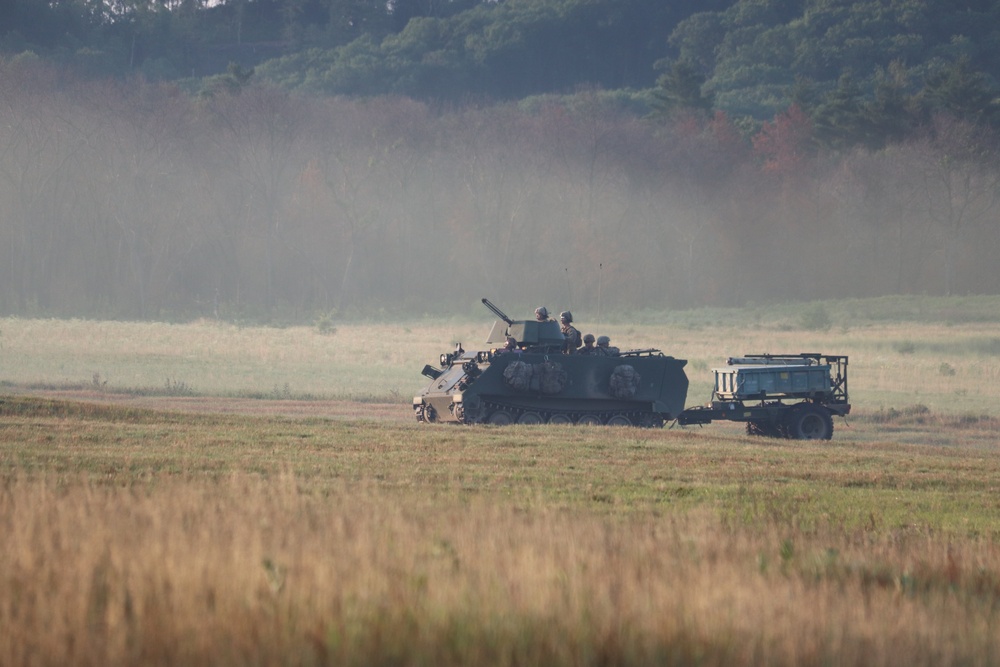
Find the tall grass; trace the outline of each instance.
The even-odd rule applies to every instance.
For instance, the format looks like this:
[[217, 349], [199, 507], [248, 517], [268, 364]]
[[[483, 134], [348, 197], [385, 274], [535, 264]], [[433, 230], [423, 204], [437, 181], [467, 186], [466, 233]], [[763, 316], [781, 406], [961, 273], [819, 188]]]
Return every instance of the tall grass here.
[[0, 553], [0, 664], [216, 664], [436, 664], [547, 664], [989, 665], [1000, 652], [997, 601], [1000, 597], [1000, 549], [990, 541], [949, 537], [924, 530], [883, 531], [823, 525], [804, 533], [776, 520], [752, 529], [726, 523], [710, 512], [610, 517], [533, 500], [528, 513], [518, 501], [391, 491], [367, 481], [308, 492], [292, 474], [260, 477], [234, 472], [217, 480], [170, 478], [121, 487], [74, 475], [6, 479], [0, 497], [5, 536]]

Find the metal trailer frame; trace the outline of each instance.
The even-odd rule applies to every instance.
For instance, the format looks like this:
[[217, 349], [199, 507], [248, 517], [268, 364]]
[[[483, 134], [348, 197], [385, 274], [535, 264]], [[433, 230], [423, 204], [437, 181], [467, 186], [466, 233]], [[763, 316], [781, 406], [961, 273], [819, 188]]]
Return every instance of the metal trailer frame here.
[[810, 388], [800, 391], [759, 391], [753, 394], [740, 395], [737, 391], [725, 397], [719, 395], [717, 382], [709, 405], [687, 408], [677, 416], [676, 423], [683, 426], [708, 424], [719, 420], [745, 422], [749, 434], [802, 439], [831, 439], [833, 430], [832, 416], [847, 416], [851, 408], [848, 391], [848, 356], [816, 353], [778, 354], [749, 354], [739, 358], [748, 370], [760, 367], [762, 372], [771, 371], [794, 374], [800, 369], [806, 372], [816, 370], [817, 366], [827, 366], [829, 374], [829, 389], [820, 391]]

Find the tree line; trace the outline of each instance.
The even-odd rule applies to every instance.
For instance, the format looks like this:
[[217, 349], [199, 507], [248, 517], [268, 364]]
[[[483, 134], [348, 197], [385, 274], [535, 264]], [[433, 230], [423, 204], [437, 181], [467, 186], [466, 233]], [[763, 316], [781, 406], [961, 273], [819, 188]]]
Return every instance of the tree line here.
[[251, 0], [6, 0], [0, 4], [0, 52], [74, 66], [78, 73], [96, 77], [140, 75], [152, 81], [178, 81], [191, 93], [206, 88], [231, 65], [256, 72], [256, 78], [287, 89], [322, 95], [405, 95], [431, 104], [504, 101], [542, 94], [566, 94], [585, 86], [617, 91], [634, 106], [649, 104], [649, 93], [657, 91], [661, 98], [697, 99], [700, 105], [758, 123], [796, 103], [810, 112], [819, 126], [841, 122], [845, 106], [882, 105], [877, 111], [888, 121], [867, 129], [874, 133], [905, 132], [910, 119], [899, 98], [930, 86], [945, 96], [923, 100], [937, 106], [956, 106], [948, 87], [978, 88], [977, 108], [994, 127], [1000, 120], [996, 98], [1000, 64], [1000, 4], [989, 0], [898, 0], [893, 2], [840, 0], [704, 0], [696, 4], [654, 0]]
[[175, 319], [201, 316], [260, 321], [304, 320], [325, 313], [369, 315], [377, 308], [408, 315], [451, 312], [488, 295], [505, 304], [545, 302], [576, 310], [660, 309], [904, 293], [997, 293], [1000, 280], [992, 250], [1000, 234], [996, 204], [1000, 174], [996, 137], [989, 125], [941, 111], [891, 145], [817, 149], [818, 125], [795, 104], [749, 133], [725, 113], [676, 113], [658, 120], [624, 112], [597, 90], [524, 104], [468, 105], [445, 109], [398, 95], [358, 98], [306, 96], [248, 81], [206, 97], [143, 79], [84, 81], [36, 61], [0, 60], [0, 271], [0, 314]]
[[[42, 3], [31, 0], [8, 0], [0, 6], [0, 53], [30, 53], [93, 75], [141, 75], [152, 80], [187, 80], [193, 88], [204, 78], [223, 73], [230, 61], [246, 69], [263, 65], [271, 82], [314, 92], [341, 94], [404, 94], [426, 100], [482, 95], [503, 99], [532, 93], [569, 90], [578, 83], [613, 88], [635, 85], [651, 86], [655, 77], [651, 64], [668, 52], [668, 32], [691, 11], [679, 5], [648, 0], [302, 0], [66, 0]], [[704, 4], [706, 8], [724, 5], [718, 0]]]

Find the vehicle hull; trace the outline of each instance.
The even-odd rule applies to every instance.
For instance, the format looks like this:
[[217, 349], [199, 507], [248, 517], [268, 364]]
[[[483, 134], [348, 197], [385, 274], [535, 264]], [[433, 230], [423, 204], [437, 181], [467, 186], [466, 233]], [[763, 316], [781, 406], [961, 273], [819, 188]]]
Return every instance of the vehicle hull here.
[[419, 416], [426, 421], [488, 423], [497, 411], [505, 412], [514, 423], [526, 416], [527, 423], [576, 423], [586, 416], [585, 423], [621, 423], [625, 421], [638, 425], [658, 425], [675, 418], [683, 411], [689, 381], [684, 371], [686, 361], [652, 352], [609, 357], [588, 355], [511, 352], [507, 353], [463, 353], [440, 373], [413, 402]]

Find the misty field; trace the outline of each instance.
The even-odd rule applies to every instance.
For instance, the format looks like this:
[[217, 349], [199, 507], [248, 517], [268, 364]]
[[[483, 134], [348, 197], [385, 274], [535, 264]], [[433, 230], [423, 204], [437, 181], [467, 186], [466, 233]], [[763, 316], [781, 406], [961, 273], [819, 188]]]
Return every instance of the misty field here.
[[[22, 389], [84, 389], [144, 396], [216, 396], [283, 399], [336, 399], [404, 405], [425, 385], [419, 370], [460, 341], [468, 350], [480, 347], [490, 331], [493, 316], [478, 304], [464, 306], [463, 317], [378, 323], [332, 322], [279, 328], [247, 326], [212, 320], [180, 324], [0, 318], [0, 382]], [[689, 406], [710, 400], [713, 367], [725, 364], [726, 357], [752, 353], [818, 352], [850, 355], [851, 400], [863, 411], [893, 410], [921, 404], [934, 413], [1000, 416], [1000, 297], [932, 298], [898, 297], [795, 305], [617, 315], [597, 325], [589, 313], [577, 312], [577, 325], [583, 333], [608, 334], [621, 349], [653, 347], [688, 361]], [[532, 314], [510, 310], [514, 318]]]
[[882, 320], [866, 304], [829, 303], [807, 310], [688, 314], [601, 326], [622, 348], [655, 346], [689, 361], [689, 405], [708, 400], [710, 368], [742, 353], [814, 351], [849, 355], [853, 415], [837, 422], [832, 443], [747, 438], [737, 424], [655, 430], [561, 427], [456, 427], [415, 424], [408, 401], [424, 385], [418, 369], [461, 340], [468, 349], [487, 336], [488, 319], [254, 329], [211, 321], [175, 324], [0, 319], [0, 523], [0, 664], [409, 664], [1000, 665], [1000, 468], [996, 377], [1000, 370], [994, 301], [945, 305], [928, 302], [877, 304]]

